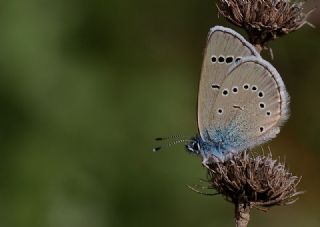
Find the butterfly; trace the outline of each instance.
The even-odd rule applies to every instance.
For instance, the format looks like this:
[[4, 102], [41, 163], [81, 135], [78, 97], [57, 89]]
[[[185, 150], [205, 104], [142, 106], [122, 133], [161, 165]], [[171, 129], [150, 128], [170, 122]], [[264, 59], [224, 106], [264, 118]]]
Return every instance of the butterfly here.
[[276, 69], [268, 62], [262, 58], [253, 45], [248, 42], [238, 33], [231, 29], [220, 26], [216, 26], [210, 29], [205, 50], [199, 87], [198, 100], [198, 134], [190, 140], [181, 140], [176, 142], [190, 141], [186, 145], [187, 151], [202, 156], [204, 166], [213, 161], [224, 161], [233, 155], [264, 143], [275, 137], [280, 131], [280, 126], [289, 118], [289, 97], [282, 79]]

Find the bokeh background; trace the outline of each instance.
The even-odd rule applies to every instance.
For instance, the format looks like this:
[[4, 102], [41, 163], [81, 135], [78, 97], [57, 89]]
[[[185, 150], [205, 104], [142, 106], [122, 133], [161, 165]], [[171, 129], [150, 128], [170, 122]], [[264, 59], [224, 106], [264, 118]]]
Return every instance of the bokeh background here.
[[[208, 30], [213, 25], [224, 25], [234, 28], [222, 18], [218, 19], [214, 1], [144, 0], [131, 1], [127, 0], [76, 0], [33, 0], [27, 1], [12, 0], [0, 2], [0, 225], [8, 227], [53, 227], [160, 226], [233, 226], [233, 206], [219, 196], [211, 197], [202, 196], [189, 190], [186, 184], [196, 184], [206, 176], [199, 159], [185, 152], [182, 145], [159, 153], [151, 152], [152, 147], [157, 145], [153, 140], [156, 136], [181, 135], [193, 136], [197, 131], [196, 116], [196, 100], [203, 50]], [[305, 26], [301, 30], [271, 43], [275, 58], [272, 62], [282, 75], [291, 97], [291, 117], [278, 137], [263, 148], [270, 147], [275, 157], [285, 157], [291, 171], [302, 178], [300, 189], [308, 191], [293, 206], [272, 208], [268, 213], [253, 210], [251, 226], [320, 226], [319, 197], [320, 177], [320, 86], [320, 30]], [[320, 18], [316, 13], [311, 21], [320, 28]], [[264, 57], [270, 59], [266, 51]]]

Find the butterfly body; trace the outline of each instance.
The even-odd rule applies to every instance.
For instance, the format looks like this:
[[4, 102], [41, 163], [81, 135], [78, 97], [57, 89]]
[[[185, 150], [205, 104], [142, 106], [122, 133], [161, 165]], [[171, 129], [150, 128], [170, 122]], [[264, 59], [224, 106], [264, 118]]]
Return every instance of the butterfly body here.
[[207, 160], [211, 157], [216, 157], [220, 160], [225, 160], [225, 158], [232, 154], [236, 151], [236, 148], [243, 146], [246, 141], [246, 138], [243, 138], [243, 134], [241, 134], [237, 128], [236, 123], [235, 125], [232, 121], [229, 125], [223, 128], [215, 128], [209, 131], [208, 132], [206, 138], [203, 138], [199, 135], [191, 140], [193, 141], [187, 145], [187, 149], [193, 153], [200, 154], [203, 158]]
[[230, 29], [219, 26], [217, 26], [210, 30], [204, 57], [199, 87], [198, 104], [198, 123], [199, 133], [186, 147], [188, 151], [202, 156], [205, 162], [211, 158], [217, 158], [222, 161], [229, 157], [233, 154], [253, 147], [263, 143], [275, 137], [280, 130], [280, 127], [288, 117], [288, 106], [289, 98], [282, 80], [275, 68], [269, 63], [261, 58], [253, 46], [244, 39], [241, 35]]

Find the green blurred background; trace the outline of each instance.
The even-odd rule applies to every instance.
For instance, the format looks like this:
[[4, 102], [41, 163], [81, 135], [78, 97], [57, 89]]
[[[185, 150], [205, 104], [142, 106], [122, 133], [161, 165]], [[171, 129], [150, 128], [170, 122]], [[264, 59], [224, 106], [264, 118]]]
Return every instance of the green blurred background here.
[[[196, 118], [196, 99], [203, 51], [207, 33], [210, 27], [216, 24], [230, 26], [223, 18], [218, 19], [214, 1], [142, 0], [135, 1], [123, 0], [92, 1], [76, 0], [33, 0], [25, 1], [12, 0], [0, 2], [0, 183], [0, 225], [11, 227], [84, 227], [129, 226], [233, 226], [233, 206], [223, 200], [221, 196], [205, 197], [190, 191], [185, 184], [196, 184], [206, 176], [198, 158], [187, 154], [180, 145], [159, 153], [151, 153], [155, 137], [180, 134], [192, 136], [197, 131]], [[300, 188], [307, 191], [295, 205], [274, 208], [268, 213], [253, 210], [251, 226], [320, 226], [319, 196], [320, 178], [320, 121], [319, 117], [320, 51], [320, 31], [306, 26], [299, 31], [271, 43], [275, 57], [272, 62], [282, 75], [292, 99], [291, 106], [292, 116], [278, 137], [269, 144], [275, 157], [285, 157], [291, 171], [297, 175], [303, 176]], [[320, 18], [315, 16], [312, 23], [320, 25]], [[264, 56], [270, 59], [265, 51]]]

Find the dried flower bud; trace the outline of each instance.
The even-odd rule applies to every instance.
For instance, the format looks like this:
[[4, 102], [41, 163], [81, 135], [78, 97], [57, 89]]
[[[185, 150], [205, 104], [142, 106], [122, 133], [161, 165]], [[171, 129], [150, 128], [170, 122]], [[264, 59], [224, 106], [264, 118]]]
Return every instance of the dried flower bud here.
[[[205, 187], [197, 186], [193, 187], [189, 186], [192, 190], [204, 195], [215, 195], [220, 194], [224, 196], [226, 200], [235, 204], [235, 218], [237, 227], [246, 227], [250, 218], [250, 210], [252, 207], [265, 211], [272, 206], [277, 205], [288, 205], [293, 203], [298, 199], [298, 195], [302, 194], [302, 191], [297, 191], [297, 186], [299, 183], [301, 178], [295, 176], [287, 170], [284, 164], [277, 160], [273, 160], [271, 153], [267, 156], [261, 155], [249, 155], [245, 152], [231, 156], [228, 160], [221, 162], [212, 160], [206, 167], [208, 168], [208, 182], [209, 186]], [[217, 193], [211, 194], [206, 192], [202, 189], [213, 189], [217, 191]], [[197, 190], [199, 187], [203, 190]]]
[[277, 160], [272, 159], [271, 152], [268, 156], [259, 155], [255, 156], [249, 155], [244, 152], [234, 156], [230, 159], [224, 162], [213, 162], [207, 166], [209, 167], [208, 173], [209, 183], [211, 187], [221, 194], [224, 195], [227, 200], [237, 204], [243, 204], [250, 207], [269, 207], [275, 205], [286, 205], [291, 204], [297, 200], [297, 195], [299, 195], [303, 192], [298, 192], [296, 188], [300, 180], [300, 178], [294, 175], [287, 170], [284, 164]]
[[303, 13], [303, 7], [304, 3], [300, 1], [284, 0], [218, 0], [217, 6], [220, 13], [231, 22], [236, 25], [245, 29], [249, 36], [250, 42], [260, 49], [265, 48], [268, 41], [275, 39], [280, 36], [287, 34], [298, 29], [307, 23], [307, 18], [311, 11], [307, 14]]

